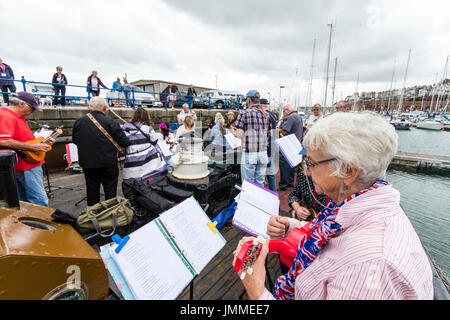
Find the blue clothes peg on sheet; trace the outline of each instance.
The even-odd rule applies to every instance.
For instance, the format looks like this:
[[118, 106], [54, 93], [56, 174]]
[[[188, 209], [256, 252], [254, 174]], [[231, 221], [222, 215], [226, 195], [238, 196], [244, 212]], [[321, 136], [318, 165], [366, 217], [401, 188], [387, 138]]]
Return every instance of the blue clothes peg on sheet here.
[[112, 240], [118, 245], [115, 250], [115, 253], [118, 254], [122, 249], [128, 241], [130, 238], [128, 235], [123, 238], [122, 239], [118, 234], [112, 236]]

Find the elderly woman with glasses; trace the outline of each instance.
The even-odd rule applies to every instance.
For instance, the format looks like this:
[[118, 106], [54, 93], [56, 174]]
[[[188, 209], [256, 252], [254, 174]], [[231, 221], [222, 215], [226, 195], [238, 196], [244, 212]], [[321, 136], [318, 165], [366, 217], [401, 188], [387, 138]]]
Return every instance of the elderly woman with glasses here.
[[[304, 137], [304, 147], [308, 150], [303, 162], [307, 175], [311, 177], [316, 191], [327, 195], [330, 199], [326, 206], [308, 226], [298, 245], [297, 252], [288, 273], [279, 276], [272, 295], [265, 287], [265, 260], [269, 250], [266, 241], [254, 265], [252, 274], [244, 276], [243, 283], [251, 299], [426, 299], [433, 299], [432, 271], [428, 258], [414, 229], [400, 205], [400, 194], [384, 179], [389, 164], [396, 152], [398, 138], [393, 127], [378, 116], [365, 113], [336, 113], [316, 123]], [[267, 233], [272, 239], [285, 237], [295, 228], [304, 226], [306, 222], [274, 215], [268, 223]], [[253, 238], [243, 238], [235, 252], [239, 252], [242, 242]]]

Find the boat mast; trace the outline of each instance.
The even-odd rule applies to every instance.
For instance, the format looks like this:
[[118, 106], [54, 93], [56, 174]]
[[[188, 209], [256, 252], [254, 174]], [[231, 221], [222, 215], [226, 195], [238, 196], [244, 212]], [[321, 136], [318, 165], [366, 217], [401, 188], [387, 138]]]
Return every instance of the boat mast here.
[[430, 112], [431, 114], [433, 110], [432, 108], [434, 100], [435, 91], [437, 86], [437, 81], [438, 73], [436, 73], [435, 80], [432, 90], [432, 97], [430, 107]]
[[446, 114], [447, 112], [447, 108], [449, 104], [450, 100], [450, 97], [447, 101], [446, 106], [445, 104], [445, 108], [443, 108], [443, 114]]
[[426, 84], [423, 89], [422, 105], [421, 110], [422, 111], [424, 111], [424, 101], [425, 97], [427, 94]]
[[[392, 73], [391, 82], [389, 90], [389, 94], [387, 110], [389, 114], [389, 112], [390, 106], [392, 93], [392, 89], [394, 77], [396, 64], [396, 60], [394, 60], [394, 64]], [[391, 114], [392, 116], [392, 112], [390, 112]]]
[[443, 91], [443, 95], [442, 96], [439, 92], [436, 107], [436, 111], [438, 111], [438, 109], [440, 102], [441, 97], [444, 96], [444, 100], [445, 98], [446, 85], [444, 83], [447, 77], [447, 72], [448, 60], [449, 56], [447, 56], [446, 62], [443, 73], [442, 80]]
[[330, 25], [330, 33], [329, 38], [328, 53], [327, 62], [326, 81], [325, 88], [324, 103], [324, 107], [326, 111], [327, 105], [327, 94], [329, 75], [330, 56], [331, 46], [331, 42], [332, 34], [333, 24], [328, 24], [329, 27]]
[[336, 77], [337, 63], [338, 59], [336, 56], [335, 60], [334, 73], [333, 81], [332, 92], [332, 98], [331, 103], [333, 106], [335, 94], [336, 82]]
[[352, 111], [355, 111], [356, 107], [356, 101], [357, 101], [356, 97], [358, 97], [358, 102], [359, 100], [358, 92], [359, 78], [359, 73], [358, 71], [356, 86], [356, 88], [354, 100], [353, 109]]
[[410, 59], [411, 53], [411, 49], [409, 49], [408, 59], [406, 68], [404, 78], [402, 92], [399, 103], [398, 108], [399, 115], [402, 110], [403, 105], [403, 101], [404, 97], [405, 89], [407, 74], [409, 66]]
[[312, 60], [311, 60], [309, 84], [307, 98], [305, 105], [306, 106], [312, 107], [312, 87], [313, 75], [314, 59], [315, 55], [316, 39], [314, 39], [313, 44]]

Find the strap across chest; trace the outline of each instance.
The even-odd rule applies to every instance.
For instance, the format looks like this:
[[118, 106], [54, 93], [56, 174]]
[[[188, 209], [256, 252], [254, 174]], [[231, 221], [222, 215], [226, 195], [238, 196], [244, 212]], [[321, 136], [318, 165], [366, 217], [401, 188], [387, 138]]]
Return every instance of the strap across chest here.
[[88, 113], [87, 116], [97, 127], [108, 139], [117, 149], [117, 150], [122, 151], [122, 149], [110, 135], [101, 125], [92, 115], [93, 114]]

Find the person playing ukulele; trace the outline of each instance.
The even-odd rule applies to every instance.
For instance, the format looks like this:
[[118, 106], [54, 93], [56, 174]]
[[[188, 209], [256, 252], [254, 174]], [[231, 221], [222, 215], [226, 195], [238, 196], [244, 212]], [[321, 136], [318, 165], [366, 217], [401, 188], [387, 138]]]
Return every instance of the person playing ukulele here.
[[24, 160], [20, 155], [20, 151], [46, 152], [55, 141], [54, 139], [49, 139], [49, 144], [44, 143], [30, 144], [25, 142], [35, 139], [34, 135], [26, 122], [26, 118], [31, 115], [34, 111], [42, 111], [37, 100], [31, 93], [24, 92], [20, 92], [16, 95], [11, 95], [8, 108], [0, 108], [0, 149], [12, 149], [19, 153], [18, 160], [14, 165], [18, 190], [19, 200], [28, 202], [44, 206], [48, 206], [48, 198], [43, 185], [43, 172], [42, 167], [44, 160], [34, 163], [30, 163]]

